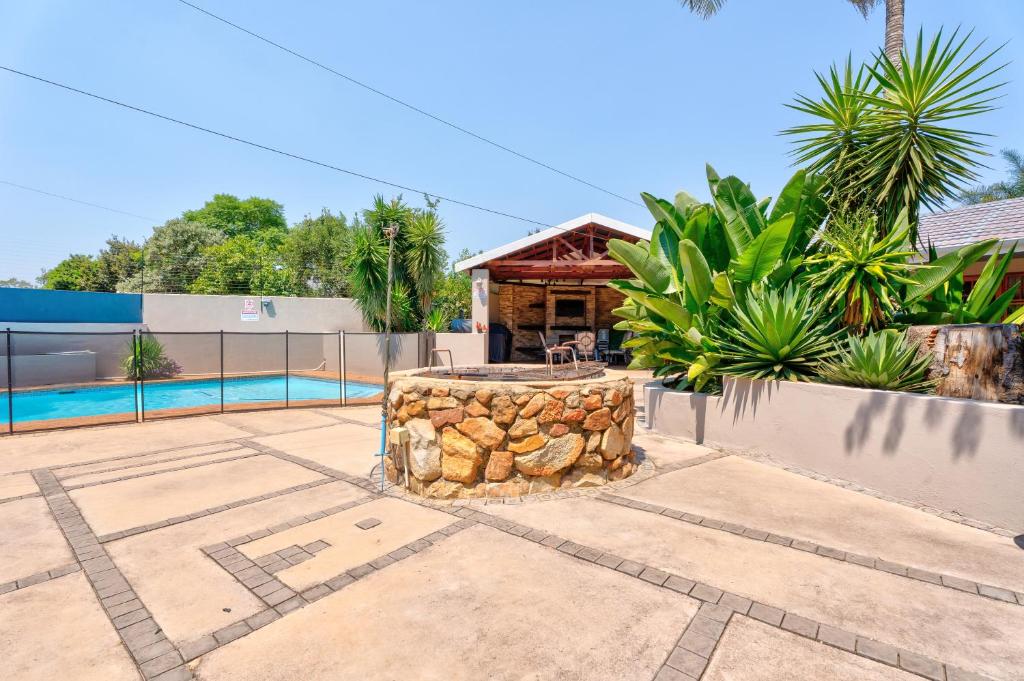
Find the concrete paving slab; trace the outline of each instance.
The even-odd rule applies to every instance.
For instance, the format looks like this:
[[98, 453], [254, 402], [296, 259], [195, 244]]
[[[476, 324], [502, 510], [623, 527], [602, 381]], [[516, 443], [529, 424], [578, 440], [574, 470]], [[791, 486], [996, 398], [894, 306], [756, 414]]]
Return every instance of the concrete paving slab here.
[[997, 679], [1015, 679], [1024, 661], [1024, 608], [913, 580], [765, 542], [755, 542], [736, 535], [590, 499], [578, 498], [543, 503], [486, 507], [489, 513], [551, 532], [580, 544], [590, 546], [691, 579], [697, 580], [759, 602], [965, 668], [981, 672]]
[[32, 477], [29, 473], [0, 475], [0, 501], [38, 492], [40, 492]]
[[702, 678], [706, 681], [789, 681], [795, 679], [828, 679], [832, 681], [919, 681], [920, 677], [781, 630], [742, 616], [734, 616], [721, 639]]
[[704, 446], [645, 433], [638, 428], [633, 439], [633, 446], [650, 458], [657, 468], [664, 468], [686, 463], [707, 455], [717, 453], [717, 450]]
[[[316, 553], [315, 557], [276, 573], [277, 578], [296, 591], [301, 591], [323, 582], [353, 567], [370, 561], [451, 524], [459, 519], [449, 514], [396, 500], [386, 498], [373, 501], [339, 513], [236, 547], [242, 553], [252, 559], [295, 545], [302, 546], [320, 540], [326, 541], [330, 546]], [[377, 518], [380, 522], [367, 530], [360, 529], [355, 524], [368, 517]]]
[[66, 466], [55, 467], [54, 471], [58, 478], [63, 480], [71, 477], [104, 471], [113, 468], [151, 464], [185, 458], [234, 449], [239, 449], [240, 445], [229, 443], [216, 443], [183, 448], [158, 453], [123, 456], [118, 458], [106, 457], [93, 463], [70, 464]]
[[358, 421], [373, 426], [379, 427], [381, 419], [380, 405], [368, 405], [366, 406], [359, 406], [343, 407], [319, 409], [319, 410], [347, 420]]
[[0, 504], [0, 584], [46, 571], [73, 562], [74, 558], [44, 499], [40, 498], [30, 498]]
[[380, 431], [353, 424], [338, 424], [331, 427], [280, 435], [252, 438], [257, 442], [292, 455], [302, 457], [355, 476], [366, 477], [374, 464], [379, 463]]
[[243, 437], [248, 437], [248, 433], [208, 418], [192, 418], [185, 422], [178, 420], [126, 424], [114, 426], [55, 431], [17, 435], [13, 437], [0, 438], [0, 474], [95, 460]]
[[[256, 453], [255, 450], [240, 448], [221, 452], [171, 460], [144, 465], [134, 465], [129, 468], [121, 468], [104, 472], [76, 474], [62, 479], [63, 485], [68, 486], [87, 485], [114, 480], [126, 476], [140, 476], [144, 474], [214, 462]], [[109, 462], [108, 467], [114, 466], [119, 463], [124, 464], [132, 462]]]
[[282, 496], [106, 544], [108, 552], [171, 640], [179, 645], [192, 641], [257, 612], [265, 606], [226, 571], [200, 552], [200, 548], [284, 522], [302, 514], [307, 514], [361, 498], [362, 492], [345, 483], [337, 482]]
[[21, 681], [52, 681], [56, 679], [74, 679], [78, 681], [105, 681], [136, 680], [140, 677], [115, 631], [99, 605], [89, 584], [80, 572], [0, 596], [0, 658], [3, 662], [3, 678]]
[[270, 456], [259, 456], [246, 459], [215, 464], [198, 468], [171, 472], [75, 490], [69, 493], [96, 534], [101, 535], [147, 524], [237, 500], [321, 479], [320, 474]]
[[335, 419], [308, 409], [293, 409], [286, 412], [279, 410], [260, 411], [217, 415], [212, 418], [228, 425], [258, 434], [272, 434], [331, 425], [336, 423]]
[[824, 545], [1015, 590], [1024, 591], [1024, 552], [1010, 538], [1002, 537], [909, 508], [743, 458], [732, 456], [650, 479], [623, 491], [624, 496]]
[[603, 679], [650, 681], [697, 608], [691, 599], [485, 527], [474, 527], [379, 572], [201, 658], [197, 671], [204, 681], [291, 679], [320, 680], [349, 679], [441, 679], [450, 680]]

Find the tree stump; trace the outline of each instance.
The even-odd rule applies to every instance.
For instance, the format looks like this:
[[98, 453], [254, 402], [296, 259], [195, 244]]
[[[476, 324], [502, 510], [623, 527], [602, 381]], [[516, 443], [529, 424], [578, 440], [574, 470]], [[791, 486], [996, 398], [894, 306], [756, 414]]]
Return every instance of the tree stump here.
[[977, 324], [936, 326], [912, 326], [908, 331], [908, 340], [921, 344], [918, 352], [931, 354], [933, 359], [927, 376], [939, 380], [935, 390], [937, 395], [1024, 405], [1024, 343], [1019, 325]]

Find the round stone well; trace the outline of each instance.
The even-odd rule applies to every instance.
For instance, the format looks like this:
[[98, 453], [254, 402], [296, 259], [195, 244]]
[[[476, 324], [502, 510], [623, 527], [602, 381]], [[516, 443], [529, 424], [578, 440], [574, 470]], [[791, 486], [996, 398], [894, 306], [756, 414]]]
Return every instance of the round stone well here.
[[[426, 497], [447, 499], [492, 496], [518, 496], [561, 489], [598, 486], [630, 476], [636, 469], [636, 456], [631, 447], [634, 423], [633, 383], [627, 378], [590, 377], [580, 380], [538, 380], [516, 381], [468, 378], [455, 367], [455, 377], [433, 375], [422, 369], [393, 373], [388, 383], [388, 420], [391, 427], [403, 426], [409, 431], [409, 489]], [[404, 484], [404, 456], [396, 446], [385, 460], [385, 473], [391, 482]]]

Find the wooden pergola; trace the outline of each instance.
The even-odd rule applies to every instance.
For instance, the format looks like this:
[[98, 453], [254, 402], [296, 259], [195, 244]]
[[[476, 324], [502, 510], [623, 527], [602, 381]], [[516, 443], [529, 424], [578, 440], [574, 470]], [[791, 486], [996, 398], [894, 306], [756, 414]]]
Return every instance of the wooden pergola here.
[[632, 276], [626, 267], [608, 256], [608, 243], [611, 238], [619, 238], [634, 242], [636, 238], [592, 222], [579, 228], [554, 235], [542, 241], [486, 262], [485, 266], [490, 272], [493, 281], [565, 280], [605, 280]]
[[629, 269], [609, 256], [608, 242], [613, 238], [632, 242], [651, 238], [648, 231], [607, 217], [591, 213], [531, 235], [458, 263], [455, 269], [470, 272], [473, 282], [473, 327], [476, 332], [486, 332], [493, 324], [505, 327], [510, 338], [512, 361], [524, 361], [543, 353], [543, 347], [563, 342], [581, 334], [588, 334], [591, 340], [602, 331], [606, 336], [614, 322], [612, 310], [621, 304], [622, 295], [605, 286], [610, 279], [633, 277]]

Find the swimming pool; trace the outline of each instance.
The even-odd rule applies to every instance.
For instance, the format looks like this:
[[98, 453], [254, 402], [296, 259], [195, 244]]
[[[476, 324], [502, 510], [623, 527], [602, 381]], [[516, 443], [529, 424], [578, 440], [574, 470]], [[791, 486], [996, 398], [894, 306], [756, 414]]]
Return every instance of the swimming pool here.
[[[15, 391], [13, 397], [14, 423], [58, 419], [69, 419], [135, 412], [136, 401], [132, 383], [106, 386], [73, 387], [43, 390]], [[339, 401], [342, 387], [337, 380], [295, 376], [261, 376], [253, 377], [225, 378], [224, 383], [224, 405], [284, 402], [286, 398], [286, 379], [288, 401], [295, 402], [308, 400]], [[221, 398], [221, 384], [219, 379], [147, 382], [139, 394], [139, 409], [144, 404], [145, 414], [161, 410], [219, 406]], [[346, 394], [349, 399], [370, 397], [380, 393], [382, 388], [378, 385], [347, 381]], [[7, 393], [0, 394], [0, 423], [6, 422], [8, 414]]]

